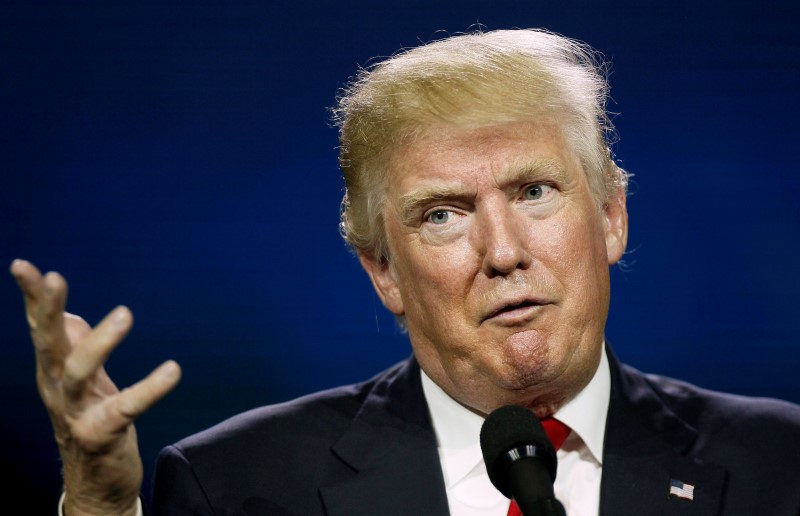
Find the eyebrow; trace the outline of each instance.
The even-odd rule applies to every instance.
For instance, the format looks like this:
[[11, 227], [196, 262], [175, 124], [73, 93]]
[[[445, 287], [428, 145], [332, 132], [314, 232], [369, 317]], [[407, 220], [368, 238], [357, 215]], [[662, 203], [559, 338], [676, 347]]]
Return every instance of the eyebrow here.
[[[474, 199], [476, 193], [457, 184], [433, 184], [420, 188], [401, 196], [397, 203], [397, 211], [403, 223], [411, 223], [418, 211], [433, 202], [445, 200], [457, 201]], [[565, 173], [564, 167], [558, 160], [550, 158], [532, 160], [522, 160], [513, 163], [497, 175], [497, 185], [518, 185], [531, 182], [557, 182], [564, 179]]]
[[561, 162], [553, 158], [542, 158], [534, 160], [521, 160], [514, 162], [508, 167], [498, 174], [498, 184], [505, 184], [510, 183], [517, 184], [538, 181], [550, 181], [554, 182], [563, 181], [566, 173], [565, 169]]

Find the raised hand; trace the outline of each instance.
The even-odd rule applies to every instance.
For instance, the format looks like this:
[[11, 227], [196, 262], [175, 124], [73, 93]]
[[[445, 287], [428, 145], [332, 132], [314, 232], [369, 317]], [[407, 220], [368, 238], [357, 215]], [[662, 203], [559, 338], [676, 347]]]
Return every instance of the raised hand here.
[[60, 274], [52, 272], [42, 275], [34, 265], [23, 260], [14, 260], [10, 269], [24, 296], [25, 310], [36, 355], [36, 374], [38, 390], [50, 416], [63, 464], [66, 495], [64, 508], [67, 516], [86, 514], [135, 514], [143, 476], [142, 464], [133, 422], [177, 385], [181, 373], [177, 363], [167, 360], [142, 380], [130, 387], [119, 390], [108, 376], [103, 366], [109, 355], [128, 333], [132, 325], [132, 313], [123, 306], [115, 308], [93, 329], [80, 317], [66, 313], [67, 283]]

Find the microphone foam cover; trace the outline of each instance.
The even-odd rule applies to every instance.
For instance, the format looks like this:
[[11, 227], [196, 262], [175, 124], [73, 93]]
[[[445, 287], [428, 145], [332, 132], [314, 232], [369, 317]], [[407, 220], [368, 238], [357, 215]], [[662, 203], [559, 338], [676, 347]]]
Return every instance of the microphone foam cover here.
[[512, 498], [507, 480], [507, 472], [509, 465], [507, 454], [508, 451], [521, 446], [532, 445], [546, 450], [555, 458], [555, 451], [539, 419], [529, 410], [519, 406], [507, 405], [499, 408], [488, 415], [481, 428], [480, 437], [480, 444], [489, 477], [494, 486], [506, 496]]

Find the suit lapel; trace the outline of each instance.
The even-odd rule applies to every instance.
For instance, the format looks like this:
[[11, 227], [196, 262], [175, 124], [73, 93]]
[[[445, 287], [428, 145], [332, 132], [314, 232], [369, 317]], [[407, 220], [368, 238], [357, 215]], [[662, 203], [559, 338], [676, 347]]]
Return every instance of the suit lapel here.
[[379, 383], [372, 389], [351, 427], [334, 446], [333, 453], [356, 472], [350, 479], [322, 487], [320, 493], [327, 513], [331, 516], [356, 516], [425, 514], [435, 516], [448, 514], [447, 501], [435, 437], [421, 385], [419, 367], [413, 359], [391, 377]]
[[[659, 395], [641, 373], [620, 365], [613, 353], [608, 349], [612, 381], [611, 398], [606, 427], [601, 490], [600, 515], [615, 516], [627, 514], [644, 514], [698, 516], [710, 516], [719, 514], [727, 472], [719, 466], [704, 463], [690, 454], [697, 437], [697, 431], [687, 424], [664, 403]], [[672, 480], [685, 486], [687, 491], [693, 490], [692, 497], [669, 495]]]
[[[722, 467], [705, 463], [690, 454], [698, 434], [664, 403], [659, 394], [641, 373], [621, 365], [611, 350], [607, 349], [611, 371], [611, 398], [606, 426], [601, 491], [600, 516], [640, 514], [695, 516], [711, 516], [719, 514], [728, 472]], [[327, 514], [331, 516], [356, 516], [424, 514], [432, 516], [445, 516], [449, 513], [435, 437], [422, 390], [418, 365], [412, 358], [406, 365], [375, 385], [349, 429], [334, 446], [332, 452], [355, 473], [351, 478], [321, 488], [320, 493]], [[669, 494], [672, 479], [694, 487], [692, 501]]]

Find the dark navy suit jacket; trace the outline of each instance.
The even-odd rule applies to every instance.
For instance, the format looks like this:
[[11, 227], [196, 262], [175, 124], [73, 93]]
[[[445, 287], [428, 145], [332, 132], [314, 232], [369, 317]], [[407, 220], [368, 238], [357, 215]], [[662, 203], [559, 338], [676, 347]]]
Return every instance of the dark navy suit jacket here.
[[[148, 509], [157, 515], [236, 515], [363, 516], [418, 515], [447, 516], [448, 507], [434, 433], [422, 390], [418, 363], [412, 358], [363, 383], [318, 393], [290, 402], [249, 411], [164, 449], [157, 460], [152, 501]], [[727, 515], [800, 516], [800, 407], [782, 401], [740, 397], [707, 391], [676, 380], [643, 374], [620, 363], [609, 348], [612, 389], [605, 438], [600, 508], [602, 516], [643, 515]], [[672, 479], [695, 485], [693, 501], [668, 495]]]

